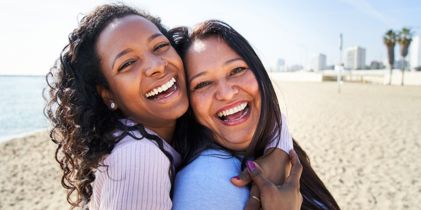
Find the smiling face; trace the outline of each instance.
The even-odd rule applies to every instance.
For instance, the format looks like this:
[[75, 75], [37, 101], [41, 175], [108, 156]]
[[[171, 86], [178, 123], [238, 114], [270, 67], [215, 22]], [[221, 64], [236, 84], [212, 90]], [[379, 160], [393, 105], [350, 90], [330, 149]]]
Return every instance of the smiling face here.
[[260, 117], [261, 103], [258, 84], [253, 72], [249, 68], [245, 61], [221, 39], [217, 37], [210, 37], [203, 40], [195, 40], [187, 51], [185, 63], [187, 68], [188, 79], [191, 93], [190, 98], [190, 102], [194, 113], [199, 123], [212, 130], [218, 143], [227, 148], [238, 151], [246, 149], [251, 142]]
[[132, 15], [113, 20], [101, 33], [96, 45], [96, 49], [100, 59], [101, 70], [105, 77], [109, 85], [109, 90], [101, 87], [99, 92], [105, 103], [109, 105], [111, 102], [115, 102], [118, 108], [129, 118], [151, 129], [175, 125], [175, 120], [183, 114], [184, 114], [188, 107], [188, 99], [186, 95], [186, 90], [183, 65], [182, 60], [171, 45], [167, 38], [163, 35], [153, 23], [140, 16]]

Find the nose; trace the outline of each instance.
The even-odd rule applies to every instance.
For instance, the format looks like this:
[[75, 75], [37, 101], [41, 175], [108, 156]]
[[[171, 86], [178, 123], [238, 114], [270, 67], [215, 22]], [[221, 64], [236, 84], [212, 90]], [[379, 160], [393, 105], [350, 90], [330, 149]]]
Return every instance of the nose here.
[[230, 83], [231, 82], [224, 81], [222, 81], [218, 83], [215, 96], [217, 100], [230, 100], [238, 93], [238, 89], [235, 85]]
[[146, 76], [150, 77], [153, 76], [158, 76], [162, 75], [165, 71], [165, 69], [168, 64], [167, 60], [164, 58], [160, 56], [152, 55], [150, 55], [148, 60], [149, 60], [148, 64], [150, 64], [145, 67], [145, 71]]

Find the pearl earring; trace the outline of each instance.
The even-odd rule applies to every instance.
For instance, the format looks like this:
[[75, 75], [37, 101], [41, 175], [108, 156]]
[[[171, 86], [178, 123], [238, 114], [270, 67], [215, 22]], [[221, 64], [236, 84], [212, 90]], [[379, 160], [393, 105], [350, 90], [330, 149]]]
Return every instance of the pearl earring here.
[[113, 102], [111, 102], [110, 107], [111, 109], [115, 110], [116, 108], [116, 104]]

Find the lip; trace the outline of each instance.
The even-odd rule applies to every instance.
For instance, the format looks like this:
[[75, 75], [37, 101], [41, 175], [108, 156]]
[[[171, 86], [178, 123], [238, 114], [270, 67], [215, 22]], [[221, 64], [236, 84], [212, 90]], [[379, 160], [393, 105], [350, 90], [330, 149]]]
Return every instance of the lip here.
[[178, 79], [177, 75], [170, 75], [166, 76], [163, 80], [162, 78], [159, 82], [158, 81], [156, 85], [152, 85], [154, 86], [150, 88], [146, 91], [145, 92], [143, 95], [146, 97], [145, 95], [156, 88], [157, 88], [163, 85], [168, 82], [173, 78], [175, 78], [177, 84], [178, 80]]
[[218, 113], [223, 111], [228, 110], [237, 106], [241, 104], [242, 103], [246, 102], [248, 105], [249, 103], [250, 102], [243, 100], [239, 101], [237, 101], [232, 103], [228, 105], [223, 107], [216, 111], [215, 115], [216, 117]]
[[173, 100], [178, 96], [181, 95], [180, 90], [180, 86], [179, 81], [177, 75], [172, 75], [166, 77], [159, 82], [159, 84], [155, 85], [153, 85], [155, 86], [147, 91], [149, 92], [154, 89], [161, 86], [166, 83], [172, 78], [173, 78], [177, 81], [174, 84], [174, 90], [168, 94], [159, 98], [157, 98], [151, 99], [145, 96], [147, 94], [143, 94], [143, 96], [146, 100], [151, 102], [154, 103], [164, 104], [169, 102]]
[[[251, 108], [250, 102], [243, 100], [242, 101], [238, 101], [225, 106], [217, 111], [215, 115], [216, 119], [222, 124], [226, 126], [235, 126], [241, 124], [249, 119], [251, 112], [252, 106]], [[239, 105], [239, 104], [243, 103], [246, 102], [247, 104], [247, 108], [246, 112], [237, 119], [233, 121], [226, 121], [222, 120], [218, 117], [218, 113], [223, 111], [228, 110]]]

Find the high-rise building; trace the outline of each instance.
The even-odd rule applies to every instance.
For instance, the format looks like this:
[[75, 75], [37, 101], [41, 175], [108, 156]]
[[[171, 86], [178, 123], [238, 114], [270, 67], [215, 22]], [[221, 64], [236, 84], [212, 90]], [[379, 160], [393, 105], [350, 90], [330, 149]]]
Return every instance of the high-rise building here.
[[356, 47], [352, 47], [347, 49], [346, 51], [345, 64], [345, 68], [350, 69], [364, 69], [366, 65], [366, 52], [365, 48], [364, 48], [357, 46]]
[[311, 61], [311, 66], [310, 68], [316, 71], [322, 70], [326, 69], [326, 55], [320, 53], [314, 56], [313, 57]]
[[414, 36], [410, 46], [410, 51], [409, 49], [410, 57], [410, 63], [411, 69], [421, 66], [421, 36]]
[[285, 60], [280, 58], [277, 60], [277, 61], [275, 69], [275, 71], [279, 72], [286, 71], [285, 62]]

